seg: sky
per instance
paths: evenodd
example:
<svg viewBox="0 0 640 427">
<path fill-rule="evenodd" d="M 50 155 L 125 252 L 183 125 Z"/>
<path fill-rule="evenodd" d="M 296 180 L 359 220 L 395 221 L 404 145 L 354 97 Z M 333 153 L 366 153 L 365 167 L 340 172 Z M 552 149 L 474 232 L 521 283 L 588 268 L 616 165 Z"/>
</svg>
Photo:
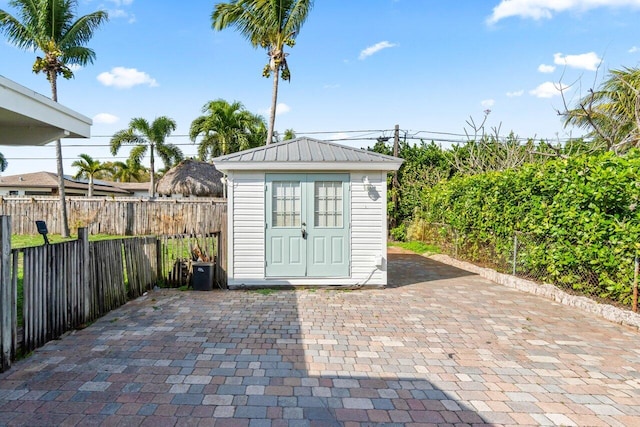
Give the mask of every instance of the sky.
<svg viewBox="0 0 640 427">
<path fill-rule="evenodd" d="M 640 0 L 317 0 L 288 57 L 292 81 L 280 83 L 275 131 L 294 129 L 298 136 L 308 136 L 356 147 L 371 147 L 378 136 L 391 136 L 396 123 L 409 141 L 433 140 L 445 147 L 466 140 L 465 134 L 474 132 L 470 122 L 480 123 L 487 114 L 486 130 L 499 129 L 499 134 L 558 141 L 582 135 L 585 130 L 565 128 L 557 112 L 574 103 L 606 78 L 610 70 L 639 66 L 640 55 Z M 202 105 L 212 100 L 240 101 L 248 111 L 269 117 L 272 81 L 261 76 L 268 57 L 263 49 L 256 49 L 232 28 L 214 32 L 210 24 L 215 1 L 209 0 L 78 0 L 79 16 L 103 8 L 111 17 L 87 45 L 96 51 L 95 63 L 76 70 L 73 80 L 58 79 L 58 102 L 94 120 L 90 139 L 63 139 L 64 174 L 75 174 L 71 164 L 83 152 L 101 161 L 126 160 L 129 148 L 124 146 L 115 158 L 108 150 L 111 135 L 127 127 L 131 118 L 142 117 L 150 121 L 159 116 L 173 117 L 179 127 L 167 141 L 179 145 L 186 157 L 196 156 L 196 146 L 187 136 L 191 122 L 202 113 Z M 36 53 L 19 50 L 0 33 L 0 75 L 49 97 L 51 89 L 44 75 L 31 72 Z M 9 164 L 3 175 L 55 170 L 55 150 L 53 142 L 43 147 L 0 147 Z M 8 0 L 0 0 L 0 9 L 15 13 Z"/>
</svg>

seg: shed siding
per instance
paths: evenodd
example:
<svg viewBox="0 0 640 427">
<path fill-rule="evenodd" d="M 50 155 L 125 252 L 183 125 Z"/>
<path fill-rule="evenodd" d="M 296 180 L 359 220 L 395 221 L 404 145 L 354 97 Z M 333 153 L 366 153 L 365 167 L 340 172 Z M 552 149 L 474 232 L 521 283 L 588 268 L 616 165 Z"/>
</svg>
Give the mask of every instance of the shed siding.
<svg viewBox="0 0 640 427">
<path fill-rule="evenodd" d="M 233 248 L 233 276 L 236 280 L 241 279 L 264 279 L 264 262 L 265 258 L 264 247 L 264 226 L 265 222 L 264 215 L 264 191 L 265 185 L 264 172 L 235 172 L 233 180 Z"/>
<path fill-rule="evenodd" d="M 386 284 L 386 269 L 384 265 L 382 270 L 376 267 L 376 257 L 383 256 L 386 260 L 386 173 L 378 171 L 368 171 L 364 172 L 351 172 L 351 210 L 352 214 L 351 223 L 351 234 L 352 278 L 356 283 L 366 285 L 379 285 Z M 368 177 L 370 183 L 375 189 L 378 196 L 377 200 L 373 200 L 364 188 L 363 179 L 364 175 Z"/>
</svg>

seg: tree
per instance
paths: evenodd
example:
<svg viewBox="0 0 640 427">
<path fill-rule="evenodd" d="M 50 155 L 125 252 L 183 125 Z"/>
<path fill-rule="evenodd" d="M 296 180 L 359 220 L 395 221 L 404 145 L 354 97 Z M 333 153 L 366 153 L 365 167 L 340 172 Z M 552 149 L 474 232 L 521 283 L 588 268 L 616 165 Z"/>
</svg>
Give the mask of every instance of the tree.
<svg viewBox="0 0 640 427">
<path fill-rule="evenodd" d="M 283 138 L 284 141 L 291 140 L 296 138 L 296 134 L 294 130 L 290 128 L 285 130 Z"/>
<path fill-rule="evenodd" d="M 441 181 L 448 179 L 453 175 L 454 171 L 451 161 L 451 153 L 443 149 L 432 141 L 428 143 L 422 139 L 419 143 L 412 143 L 400 139 L 398 149 L 398 157 L 405 159 L 398 172 L 398 179 L 401 184 L 395 189 L 389 191 L 387 195 L 389 199 L 388 208 L 388 217 L 401 226 L 412 218 L 416 209 L 420 204 L 422 196 L 425 190 L 432 187 Z M 381 136 L 373 146 L 367 150 L 387 155 L 393 155 L 393 141 L 389 142 L 389 137 Z M 395 191 L 398 202 L 397 210 L 391 201 L 392 197 L 391 191 Z M 390 173 L 388 181 L 392 179 Z"/>
<path fill-rule="evenodd" d="M 640 68 L 625 68 L 621 70 L 612 70 L 608 79 L 604 81 L 598 90 L 590 89 L 587 95 L 578 101 L 577 105 L 572 109 L 565 107 L 565 112 L 558 112 L 565 118 L 565 126 L 571 125 L 590 130 L 589 137 L 603 145 L 607 149 L 621 154 L 632 147 L 640 147 Z"/>
<path fill-rule="evenodd" d="M 80 160 L 73 161 L 72 166 L 78 168 L 78 172 L 74 175 L 74 179 L 83 178 L 87 178 L 89 181 L 88 198 L 93 196 L 94 179 L 100 172 L 108 170 L 108 165 L 104 164 L 97 160 L 95 160 L 87 154 L 79 154 Z"/>
<path fill-rule="evenodd" d="M 0 172 L 4 172 L 8 166 L 8 162 L 5 157 L 1 152 L 0 155 Z"/>
<path fill-rule="evenodd" d="M 112 155 L 116 155 L 123 144 L 134 144 L 129 157 L 130 160 L 136 163 L 141 163 L 142 158 L 149 152 L 150 166 L 150 181 L 149 194 L 151 198 L 155 197 L 155 150 L 163 161 L 165 166 L 171 166 L 177 163 L 183 159 L 182 151 L 176 146 L 165 142 L 166 138 L 176 129 L 176 122 L 172 119 L 165 116 L 162 116 L 155 119 L 151 124 L 144 118 L 134 118 L 131 120 L 128 128 L 117 132 L 111 139 L 110 144 Z"/>
<path fill-rule="evenodd" d="M 269 57 L 269 63 L 263 68 L 263 76 L 269 78 L 273 74 L 273 87 L 269 123 L 266 144 L 273 142 L 279 78 L 289 82 L 291 76 L 286 59 L 285 46 L 291 47 L 295 46 L 295 40 L 313 5 L 313 0 L 232 0 L 228 3 L 217 3 L 212 16 L 212 26 L 214 30 L 222 30 L 228 27 L 233 27 L 249 40 L 253 47 L 260 47 L 266 49 Z"/>
<path fill-rule="evenodd" d="M 72 65 L 84 66 L 94 62 L 96 52 L 84 46 L 92 37 L 95 30 L 109 19 L 106 11 L 97 11 L 83 16 L 74 21 L 78 1 L 72 0 L 12 0 L 8 3 L 18 11 L 18 18 L 0 9 L 0 30 L 6 34 L 9 42 L 26 51 L 43 51 L 44 57 L 37 56 L 32 71 L 36 73 L 44 73 L 51 87 L 53 101 L 57 102 L 57 76 L 62 75 L 66 80 L 73 77 Z M 63 237 L 69 237 L 69 230 L 66 207 L 61 143 L 59 138 L 56 142 L 56 157 L 62 226 L 61 233 Z"/>
<path fill-rule="evenodd" d="M 189 135 L 191 140 L 195 142 L 197 138 L 201 138 L 198 148 L 198 159 L 205 161 L 214 157 L 262 145 L 265 139 L 266 131 L 266 126 L 263 118 L 244 109 L 241 103 L 236 101 L 230 104 L 223 99 L 207 102 L 201 111 L 206 114 L 199 117 L 192 122 Z"/>
<path fill-rule="evenodd" d="M 133 159 L 130 158 L 123 162 L 118 161 L 114 162 L 108 162 L 112 180 L 119 182 L 143 182 L 148 174 L 147 169 L 140 163 Z"/>
</svg>

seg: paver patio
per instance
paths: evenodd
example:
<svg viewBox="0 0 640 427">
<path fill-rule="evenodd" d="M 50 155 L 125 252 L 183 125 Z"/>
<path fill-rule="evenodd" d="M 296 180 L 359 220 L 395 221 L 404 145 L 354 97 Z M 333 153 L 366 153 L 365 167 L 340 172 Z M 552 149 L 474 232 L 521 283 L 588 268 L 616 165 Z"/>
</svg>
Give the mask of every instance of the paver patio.
<svg viewBox="0 0 640 427">
<path fill-rule="evenodd" d="M 640 425 L 640 332 L 540 298 L 500 286 L 464 271 L 415 255 L 397 254 L 390 256 L 390 288 L 373 290 L 314 290 L 198 292 L 157 291 L 124 306 L 91 325 L 44 346 L 0 376 L 0 425 L 200 426 L 503 425 Z"/>
</svg>

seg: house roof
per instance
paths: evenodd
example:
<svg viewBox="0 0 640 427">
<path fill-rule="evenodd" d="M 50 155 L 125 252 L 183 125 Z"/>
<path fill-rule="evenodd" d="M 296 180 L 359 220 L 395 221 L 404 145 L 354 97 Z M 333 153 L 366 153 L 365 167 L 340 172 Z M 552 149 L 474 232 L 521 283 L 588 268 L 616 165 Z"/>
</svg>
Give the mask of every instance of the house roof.
<svg viewBox="0 0 640 427">
<path fill-rule="evenodd" d="M 148 182 L 119 182 L 103 180 L 95 180 L 94 184 L 107 185 L 107 186 L 116 187 L 126 190 L 130 192 L 141 191 L 148 192 L 150 183 Z"/>
<path fill-rule="evenodd" d="M 237 170 L 380 170 L 390 171 L 397 170 L 404 160 L 398 158 L 334 143 L 303 137 L 230 154 L 212 159 L 215 165 L 220 171 Z"/>
<path fill-rule="evenodd" d="M 0 75 L 0 145 L 43 145 L 60 138 L 90 138 L 90 128 L 92 124 L 92 120 L 50 99 L 4 77 Z"/>
<path fill-rule="evenodd" d="M 0 177 L 0 188 L 7 188 L 5 187 L 18 188 L 58 189 L 58 175 L 50 172 L 36 172 Z M 94 185 L 94 192 L 102 192 L 115 193 L 125 195 L 130 195 L 130 192 L 117 186 L 100 184 L 96 182 Z M 65 175 L 65 188 L 70 189 L 79 189 L 84 190 L 88 188 L 88 182 L 84 181 L 75 180 Z"/>
</svg>

